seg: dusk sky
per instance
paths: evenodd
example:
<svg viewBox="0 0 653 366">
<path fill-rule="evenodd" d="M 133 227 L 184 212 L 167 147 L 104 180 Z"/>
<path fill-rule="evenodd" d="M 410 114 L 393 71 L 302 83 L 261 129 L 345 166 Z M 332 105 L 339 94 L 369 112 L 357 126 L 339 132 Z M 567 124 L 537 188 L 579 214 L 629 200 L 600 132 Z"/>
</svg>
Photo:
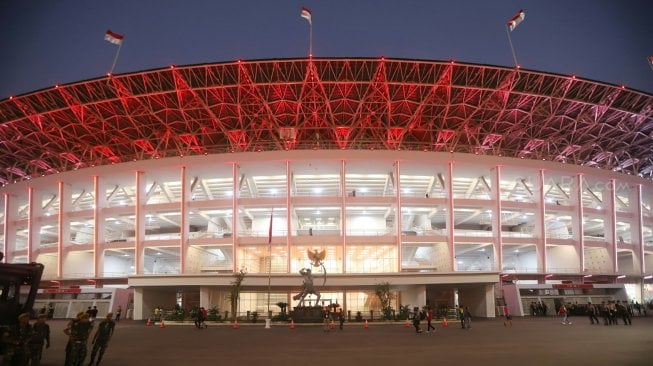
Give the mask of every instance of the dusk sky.
<svg viewBox="0 0 653 366">
<path fill-rule="evenodd" d="M 100 77 L 110 70 L 117 46 L 103 40 L 107 28 L 126 37 L 114 73 L 121 74 L 169 66 L 244 60 L 306 57 L 308 49 L 308 22 L 300 16 L 301 7 L 306 5 L 313 13 L 313 52 L 315 57 L 379 57 L 458 61 L 503 66 L 514 66 L 505 24 L 521 8 L 526 12 L 526 18 L 511 34 L 521 68 L 570 75 L 615 84 L 653 93 L 653 71 L 646 58 L 653 54 L 653 1 L 579 0 L 458 0 L 454 1 L 326 0 L 254 0 L 248 1 L 188 0 L 184 1 L 154 0 L 85 1 L 77 0 L 1 0 L 0 5 L 0 99 L 62 84 Z"/>
</svg>

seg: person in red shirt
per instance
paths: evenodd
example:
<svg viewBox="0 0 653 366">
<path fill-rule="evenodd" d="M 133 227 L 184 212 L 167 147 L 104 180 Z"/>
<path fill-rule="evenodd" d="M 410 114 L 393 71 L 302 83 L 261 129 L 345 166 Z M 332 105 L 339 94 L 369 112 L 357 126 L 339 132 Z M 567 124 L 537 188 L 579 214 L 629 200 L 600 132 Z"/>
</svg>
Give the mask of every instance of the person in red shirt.
<svg viewBox="0 0 653 366">
<path fill-rule="evenodd" d="M 563 325 L 572 324 L 568 319 L 568 311 L 564 304 L 561 304 L 560 308 L 559 309 L 558 314 L 563 316 L 562 323 Z"/>
<path fill-rule="evenodd" d="M 431 329 L 434 331 L 437 329 L 432 325 L 433 313 L 432 309 L 430 308 L 429 307 L 427 314 L 427 333 L 429 333 Z"/>
</svg>

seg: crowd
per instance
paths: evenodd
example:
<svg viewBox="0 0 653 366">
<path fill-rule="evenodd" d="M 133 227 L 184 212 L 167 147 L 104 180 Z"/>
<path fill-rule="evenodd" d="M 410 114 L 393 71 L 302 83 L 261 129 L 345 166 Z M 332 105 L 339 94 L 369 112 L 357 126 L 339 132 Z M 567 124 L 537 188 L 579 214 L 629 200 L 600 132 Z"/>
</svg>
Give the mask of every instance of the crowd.
<svg viewBox="0 0 653 366">
<path fill-rule="evenodd" d="M 18 366 L 39 365 L 43 354 L 43 350 L 50 347 L 50 328 L 46 321 L 47 314 L 39 314 L 35 323 L 31 325 L 29 314 L 25 313 L 18 316 L 18 323 L 7 328 L 1 336 L 2 344 L 4 350 L 3 365 L 14 365 Z M 78 313 L 76 317 L 68 323 L 63 333 L 69 338 L 65 350 L 65 366 L 80 366 L 84 364 L 88 351 L 88 340 L 95 324 L 91 320 L 91 315 L 96 314 L 97 309 L 88 308 L 90 311 Z M 99 365 L 107 348 L 109 341 L 114 333 L 115 323 L 112 313 L 108 313 L 105 319 L 99 322 L 97 329 L 91 341 L 93 345 L 89 365 Z"/>
</svg>

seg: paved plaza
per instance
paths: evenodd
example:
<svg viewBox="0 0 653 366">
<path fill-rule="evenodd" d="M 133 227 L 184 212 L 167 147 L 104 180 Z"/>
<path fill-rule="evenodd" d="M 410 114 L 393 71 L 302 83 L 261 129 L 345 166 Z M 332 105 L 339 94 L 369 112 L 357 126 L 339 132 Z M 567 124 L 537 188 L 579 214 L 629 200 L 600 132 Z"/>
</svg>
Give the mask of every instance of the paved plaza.
<svg viewBox="0 0 653 366">
<path fill-rule="evenodd" d="M 590 325 L 588 319 L 579 317 L 571 318 L 573 325 L 562 325 L 557 317 L 542 318 L 515 318 L 512 328 L 506 328 L 500 319 L 485 319 L 474 322 L 471 330 L 462 330 L 458 323 L 449 323 L 448 327 L 437 324 L 437 332 L 416 334 L 413 328 L 400 324 L 387 324 L 371 323 L 367 330 L 362 323 L 346 323 L 344 331 L 334 329 L 327 333 L 318 325 L 304 325 L 291 329 L 286 325 L 275 325 L 270 329 L 264 329 L 264 324 L 240 324 L 239 330 L 227 325 L 209 325 L 207 329 L 197 330 L 191 325 L 147 326 L 141 321 L 120 321 L 103 361 L 103 365 L 214 365 L 225 364 L 248 365 L 330 365 L 458 365 L 500 365 L 505 366 L 528 365 L 610 365 L 614 366 L 637 365 L 653 365 L 653 318 L 635 318 L 632 326 L 614 326 Z M 52 332 L 52 347 L 44 352 L 43 365 L 63 365 L 66 338 L 62 331 L 67 321 L 50 321 Z"/>
</svg>

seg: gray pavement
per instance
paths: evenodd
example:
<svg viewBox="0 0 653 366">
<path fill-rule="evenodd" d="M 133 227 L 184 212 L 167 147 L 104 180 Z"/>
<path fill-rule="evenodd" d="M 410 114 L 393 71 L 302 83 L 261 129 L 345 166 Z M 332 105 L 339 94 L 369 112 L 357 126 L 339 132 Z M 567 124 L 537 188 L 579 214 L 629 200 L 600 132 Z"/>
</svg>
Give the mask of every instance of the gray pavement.
<svg viewBox="0 0 653 366">
<path fill-rule="evenodd" d="M 634 318 L 633 326 L 614 326 L 590 325 L 588 319 L 579 317 L 571 318 L 573 325 L 562 325 L 558 317 L 541 318 L 514 318 L 512 328 L 505 328 L 500 318 L 474 321 L 471 330 L 462 330 L 458 323 L 449 323 L 448 327 L 437 324 L 437 332 L 416 334 L 413 328 L 400 324 L 387 325 L 371 323 L 367 330 L 361 323 L 346 323 L 343 331 L 335 329 L 325 333 L 319 325 L 301 326 L 291 329 L 285 324 L 274 324 L 271 329 L 264 329 L 263 322 L 252 325 L 241 323 L 239 329 L 234 329 L 229 325 L 209 325 L 207 329 L 197 330 L 191 325 L 146 326 L 142 321 L 120 321 L 106 354 L 103 365 L 204 365 L 227 364 L 250 365 L 330 365 L 457 365 L 500 365 L 504 366 L 531 365 L 610 365 L 614 366 L 637 365 L 653 365 L 653 318 Z M 63 365 L 66 338 L 62 331 L 67 321 L 50 321 L 52 332 L 52 347 L 44 352 L 43 365 Z"/>
</svg>

